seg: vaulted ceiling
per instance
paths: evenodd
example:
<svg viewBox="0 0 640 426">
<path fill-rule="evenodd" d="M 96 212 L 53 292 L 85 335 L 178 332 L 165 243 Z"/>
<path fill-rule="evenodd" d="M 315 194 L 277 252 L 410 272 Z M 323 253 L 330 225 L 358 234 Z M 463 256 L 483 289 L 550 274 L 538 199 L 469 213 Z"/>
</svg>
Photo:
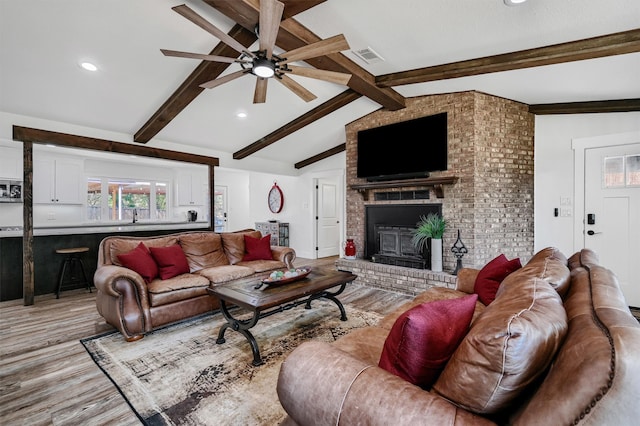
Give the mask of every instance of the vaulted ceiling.
<svg viewBox="0 0 640 426">
<path fill-rule="evenodd" d="M 162 56 L 161 48 L 235 57 L 238 53 L 170 9 L 181 1 L 135 0 L 66 0 L 60 3 L 41 0 L 1 0 L 0 5 L 0 111 L 83 126 L 114 134 L 114 140 L 129 134 L 130 142 L 219 156 L 223 167 L 240 167 L 247 161 L 284 164 L 292 170 L 341 151 L 345 124 L 380 108 L 402 110 L 406 97 L 466 90 L 477 90 L 530 104 L 537 113 L 602 110 L 639 110 L 640 83 L 640 3 L 635 0 L 531 0 L 517 7 L 506 7 L 501 0 L 459 0 L 450 2 L 358 0 L 284 0 L 284 14 L 276 42 L 277 52 L 287 51 L 339 34 L 345 34 L 351 50 L 307 60 L 302 65 L 352 74 L 348 87 L 298 76 L 297 81 L 319 97 L 308 104 L 280 85 L 270 84 L 265 104 L 253 104 L 253 77 L 246 77 L 212 89 L 202 89 L 199 84 L 238 70 L 238 65 Z M 258 22 L 259 0 L 196 0 L 183 2 L 251 50 L 257 49 L 255 26 Z M 353 52 L 362 49 L 374 50 L 383 60 L 367 64 Z M 99 70 L 92 74 L 77 66 L 84 59 L 95 63 Z M 248 114 L 244 119 L 235 116 L 239 111 Z"/>
</svg>

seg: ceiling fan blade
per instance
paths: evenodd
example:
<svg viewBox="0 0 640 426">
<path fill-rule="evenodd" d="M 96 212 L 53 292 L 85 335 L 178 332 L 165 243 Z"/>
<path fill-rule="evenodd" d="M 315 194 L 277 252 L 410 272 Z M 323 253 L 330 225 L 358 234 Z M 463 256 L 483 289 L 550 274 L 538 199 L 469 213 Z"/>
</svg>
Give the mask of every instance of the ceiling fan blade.
<svg viewBox="0 0 640 426">
<path fill-rule="evenodd" d="M 279 63 L 285 64 L 291 62 L 312 58 L 349 49 L 350 47 L 345 38 L 344 35 L 340 34 L 321 41 L 304 46 L 279 55 L 285 59 Z"/>
<path fill-rule="evenodd" d="M 208 21 L 186 5 L 184 4 L 172 8 L 173 10 L 211 34 L 230 47 L 241 53 L 246 53 L 253 57 L 255 57 L 243 45 Z"/>
<path fill-rule="evenodd" d="M 251 61 L 228 57 L 219 56 L 215 55 L 202 54 L 179 51 L 164 49 L 160 49 L 162 53 L 166 56 L 187 58 L 204 60 L 209 61 L 227 63 L 251 63 Z"/>
<path fill-rule="evenodd" d="M 253 103 L 265 103 L 266 101 L 267 86 L 268 80 L 267 78 L 259 78 L 259 76 L 256 80 L 256 85 L 255 87 Z"/>
<path fill-rule="evenodd" d="M 235 72 L 213 80 L 211 80 L 200 85 L 200 87 L 210 89 L 231 81 L 238 78 L 247 73 L 246 69 Z"/>
<path fill-rule="evenodd" d="M 276 0 L 261 0 L 260 4 L 259 27 L 259 48 L 266 51 L 266 57 L 270 59 L 272 55 L 284 9 L 284 4 Z"/>
<path fill-rule="evenodd" d="M 351 78 L 351 74 L 342 73 L 333 71 L 326 70 L 322 70 L 314 68 L 294 66 L 289 66 L 289 70 L 283 70 L 283 71 L 292 73 L 292 74 L 331 82 L 343 85 L 347 85 Z"/>
<path fill-rule="evenodd" d="M 279 78 L 274 79 L 279 82 L 289 89 L 306 102 L 310 102 L 318 97 L 297 82 L 286 75 L 283 75 Z"/>
</svg>

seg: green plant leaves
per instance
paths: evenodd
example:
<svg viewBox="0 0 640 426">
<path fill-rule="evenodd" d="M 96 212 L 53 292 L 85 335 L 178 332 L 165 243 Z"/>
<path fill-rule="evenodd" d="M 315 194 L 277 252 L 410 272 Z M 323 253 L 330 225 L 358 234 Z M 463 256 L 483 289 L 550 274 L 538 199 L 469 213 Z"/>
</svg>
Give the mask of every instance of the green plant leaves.
<svg viewBox="0 0 640 426">
<path fill-rule="evenodd" d="M 445 219 L 439 215 L 434 213 L 429 213 L 425 218 L 424 214 L 420 216 L 420 222 L 417 223 L 417 228 L 413 231 L 412 242 L 416 248 L 421 251 L 427 248 L 428 239 L 431 238 L 438 239 L 442 239 L 444 233 L 448 224 Z"/>
</svg>

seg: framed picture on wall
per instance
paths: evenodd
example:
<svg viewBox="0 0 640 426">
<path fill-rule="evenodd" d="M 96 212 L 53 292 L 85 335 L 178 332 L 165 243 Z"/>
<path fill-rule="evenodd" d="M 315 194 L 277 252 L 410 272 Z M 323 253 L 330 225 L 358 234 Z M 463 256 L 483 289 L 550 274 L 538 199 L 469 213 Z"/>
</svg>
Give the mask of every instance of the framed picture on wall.
<svg viewBox="0 0 640 426">
<path fill-rule="evenodd" d="M 23 183 L 20 181 L 0 180 L 0 202 L 23 202 Z"/>
</svg>

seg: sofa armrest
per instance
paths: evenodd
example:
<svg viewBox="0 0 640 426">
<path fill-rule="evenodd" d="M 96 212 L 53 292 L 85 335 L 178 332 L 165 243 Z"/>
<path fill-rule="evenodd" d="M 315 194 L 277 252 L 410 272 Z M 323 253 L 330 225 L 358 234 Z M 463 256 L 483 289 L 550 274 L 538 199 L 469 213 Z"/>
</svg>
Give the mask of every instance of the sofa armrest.
<svg viewBox="0 0 640 426">
<path fill-rule="evenodd" d="M 294 267 L 293 263 L 296 258 L 295 250 L 289 247 L 277 246 L 271 246 L 272 256 L 274 260 L 278 260 L 284 263 L 288 269 L 293 269 Z"/>
<path fill-rule="evenodd" d="M 457 275 L 456 290 L 462 291 L 469 294 L 474 294 L 474 289 L 475 281 L 480 270 L 472 268 L 463 268 L 459 270 Z"/>
<path fill-rule="evenodd" d="M 282 364 L 277 385 L 277 391 L 282 406 L 293 420 L 300 425 L 349 425 L 354 424 L 381 425 L 400 424 L 423 425 L 461 425 L 465 424 L 484 425 L 493 425 L 494 423 L 455 406 L 437 395 L 427 392 L 380 368 L 362 361 L 328 343 L 311 341 L 304 343 L 291 353 Z"/>
<path fill-rule="evenodd" d="M 109 323 L 118 329 L 128 342 L 142 338 L 144 333 L 151 330 L 151 324 L 150 309 L 146 283 L 142 277 L 136 272 L 124 267 L 113 265 L 103 265 L 97 269 L 94 275 L 94 284 L 98 291 L 96 297 L 96 306 L 98 311 L 105 319 Z"/>
</svg>

